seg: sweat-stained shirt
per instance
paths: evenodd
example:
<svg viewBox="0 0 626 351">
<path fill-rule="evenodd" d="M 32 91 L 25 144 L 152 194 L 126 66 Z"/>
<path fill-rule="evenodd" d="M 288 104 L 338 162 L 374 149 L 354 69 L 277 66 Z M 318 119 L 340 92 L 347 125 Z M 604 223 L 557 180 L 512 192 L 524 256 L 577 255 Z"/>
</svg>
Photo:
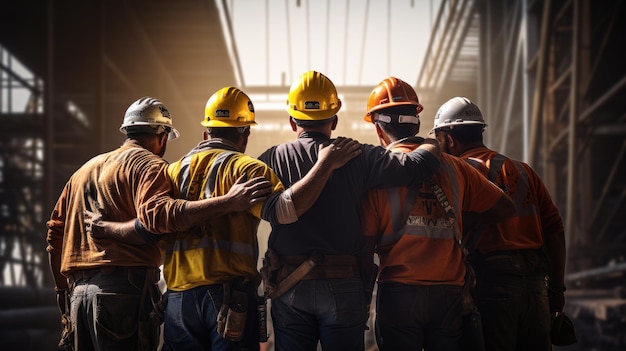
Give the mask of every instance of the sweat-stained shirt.
<svg viewBox="0 0 626 351">
<path fill-rule="evenodd" d="M 408 154 L 390 152 L 379 146 L 363 144 L 361 148 L 361 154 L 334 171 L 315 204 L 294 223 L 285 225 L 277 224 L 272 225 L 268 246 L 280 256 L 320 254 L 325 255 L 360 255 L 362 242 L 362 202 L 368 190 L 375 188 L 389 187 L 405 185 L 412 181 L 418 182 L 430 176 L 437 168 L 440 161 L 428 151 L 420 150 Z M 318 159 L 319 144 L 331 141 L 325 134 L 314 132 L 304 132 L 295 140 L 272 147 L 258 157 L 274 170 L 285 186 L 290 186 L 305 176 Z"/>
<path fill-rule="evenodd" d="M 200 143 L 184 157 L 170 165 L 168 169 L 169 176 L 175 184 L 175 197 L 194 200 L 225 195 L 241 175 L 245 175 L 248 180 L 262 175 L 271 182 L 273 191 L 268 200 L 254 205 L 246 211 L 234 212 L 211 218 L 204 226 L 166 236 L 163 241 L 164 259 L 163 272 L 168 288 L 175 291 L 183 291 L 199 286 L 228 281 L 240 276 L 257 284 L 261 281 L 257 270 L 258 250 L 257 231 L 262 212 L 270 217 L 275 216 L 273 209 L 267 209 L 285 188 L 274 172 L 263 162 L 237 151 L 232 143 L 219 139 L 211 139 Z"/>
<path fill-rule="evenodd" d="M 464 159 L 471 158 L 481 160 L 489 170 L 485 175 L 504 191 L 514 202 L 517 208 L 517 215 L 498 223 L 497 226 L 492 226 L 482 233 L 475 243 L 476 250 L 483 254 L 496 251 L 527 249 L 537 249 L 543 246 L 546 236 L 562 233 L 564 229 L 561 216 L 542 180 L 530 166 L 524 162 L 513 160 L 485 147 L 478 147 L 467 151 L 459 156 Z"/>
<path fill-rule="evenodd" d="M 455 235 L 462 232 L 462 211 L 485 212 L 492 208 L 504 194 L 499 188 L 490 182 L 464 160 L 447 154 L 442 154 L 440 167 L 433 177 L 434 182 L 442 189 L 454 212 L 454 220 L 450 219 L 434 192 L 433 188 L 426 183 L 421 184 L 414 204 L 405 204 L 408 191 L 408 187 L 372 190 L 364 204 L 363 228 L 365 236 L 379 237 L 376 250 L 380 259 L 378 283 L 394 282 L 415 285 L 435 285 L 444 284 L 462 286 L 464 282 L 465 270 L 461 250 L 455 242 Z M 396 152 L 409 152 L 419 146 L 414 138 L 407 138 L 389 146 Z M 406 220 L 398 221 L 396 217 L 407 213 L 406 206 L 411 206 Z M 394 223 L 399 227 L 394 229 Z"/>
<path fill-rule="evenodd" d="M 151 233 L 158 234 L 169 233 L 188 226 L 176 218 L 184 209 L 184 201 L 171 199 L 172 185 L 166 173 L 167 161 L 128 139 L 122 146 L 115 150 L 96 156 L 84 164 L 71 176 L 61 193 L 47 223 L 47 252 L 61 252 L 61 273 L 67 277 L 72 271 L 107 266 L 136 266 L 159 267 L 161 263 L 160 249 L 157 243 L 142 245 L 132 245 L 113 239 L 99 239 L 97 244 L 85 230 L 83 209 L 102 214 L 108 221 L 125 222 L 138 218 Z"/>
</svg>

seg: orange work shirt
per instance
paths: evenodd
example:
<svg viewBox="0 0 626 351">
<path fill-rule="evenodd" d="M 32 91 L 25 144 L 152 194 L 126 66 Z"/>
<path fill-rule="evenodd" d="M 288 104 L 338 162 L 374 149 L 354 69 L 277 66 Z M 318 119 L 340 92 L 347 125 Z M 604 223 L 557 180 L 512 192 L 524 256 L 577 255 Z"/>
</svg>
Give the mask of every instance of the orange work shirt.
<svg viewBox="0 0 626 351">
<path fill-rule="evenodd" d="M 455 242 L 456 233 L 462 233 L 462 211 L 485 212 L 492 208 L 504 194 L 499 188 L 490 182 L 478 171 L 462 159 L 446 154 L 442 154 L 440 167 L 433 179 L 441 187 L 454 211 L 454 220 L 450 219 L 431 187 L 425 183 L 421 185 L 416 201 L 412 205 L 408 219 L 402 223 L 403 228 L 393 228 L 394 218 L 404 212 L 406 198 L 408 193 L 408 187 L 371 190 L 364 205 L 363 218 L 363 229 L 366 236 L 379 236 L 376 251 L 380 259 L 378 283 L 393 282 L 416 285 L 433 285 L 446 284 L 460 286 L 464 285 L 465 267 L 460 249 Z M 419 146 L 413 143 L 405 142 L 393 145 L 393 151 L 407 152 Z"/>
</svg>

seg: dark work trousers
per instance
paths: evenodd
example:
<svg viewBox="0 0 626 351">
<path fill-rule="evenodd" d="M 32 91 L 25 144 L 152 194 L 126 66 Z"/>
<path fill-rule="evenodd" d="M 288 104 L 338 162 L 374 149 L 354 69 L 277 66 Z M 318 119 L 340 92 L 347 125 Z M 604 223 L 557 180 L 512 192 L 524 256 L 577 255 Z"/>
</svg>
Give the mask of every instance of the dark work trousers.
<svg viewBox="0 0 626 351">
<path fill-rule="evenodd" d="M 160 326 L 150 322 L 150 315 L 153 310 L 151 294 L 158 290 L 157 284 L 159 277 L 159 270 L 155 268 L 125 267 L 105 267 L 97 269 L 81 270 L 70 275 L 73 288 L 71 299 L 71 321 L 75 329 L 75 351 L 89 351 L 93 350 L 104 351 L 119 351 L 156 350 L 158 346 L 160 337 Z M 140 343 L 139 329 L 140 323 L 143 337 Z M 144 290 L 144 284 L 150 284 L 147 288 L 155 291 Z"/>
<path fill-rule="evenodd" d="M 256 287 L 249 285 L 242 289 L 247 295 L 248 299 L 243 339 L 239 341 L 230 341 L 223 338 L 217 331 L 217 317 L 224 300 L 224 289 L 222 283 L 200 286 L 183 291 L 175 291 L 169 290 L 166 294 L 167 303 L 165 311 L 164 330 L 164 342 L 163 351 L 193 351 L 210 350 L 214 351 L 243 350 L 250 351 L 259 350 L 259 322 L 257 306 L 257 294 Z"/>
<path fill-rule="evenodd" d="M 357 278 L 343 278 L 341 279 L 320 279 L 304 280 L 278 298 L 272 300 L 271 311 L 275 336 L 275 350 L 280 351 L 315 351 L 319 342 L 323 351 L 362 351 L 364 347 L 364 335 L 367 319 L 367 315 L 364 300 L 364 290 L 362 281 Z"/>
<path fill-rule="evenodd" d="M 481 315 L 487 351 L 512 351 L 531 350 L 538 351 L 551 350 L 550 333 L 550 314 L 545 279 L 546 274 L 545 260 L 539 250 L 520 250 L 520 251 L 496 253 L 477 259 L 472 259 L 477 278 L 477 285 L 475 291 L 477 306 Z"/>
<path fill-rule="evenodd" d="M 449 285 L 435 285 L 429 286 L 400 284 L 402 283 L 385 283 L 378 285 L 376 315 L 376 332 L 377 344 L 381 351 L 410 350 L 421 351 L 422 349 L 426 351 L 450 351 L 459 350 L 459 341 L 462 335 L 462 304 L 461 295 L 462 287 Z"/>
</svg>

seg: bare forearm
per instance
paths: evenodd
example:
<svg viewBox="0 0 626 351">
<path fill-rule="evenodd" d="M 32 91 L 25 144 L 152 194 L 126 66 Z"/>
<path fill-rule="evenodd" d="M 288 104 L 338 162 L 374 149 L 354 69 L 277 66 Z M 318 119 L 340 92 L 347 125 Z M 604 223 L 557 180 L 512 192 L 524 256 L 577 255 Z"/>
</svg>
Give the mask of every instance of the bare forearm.
<svg viewBox="0 0 626 351">
<path fill-rule="evenodd" d="M 185 223 L 190 227 L 201 225 L 207 222 L 211 218 L 229 213 L 233 211 L 233 203 L 225 196 L 218 197 L 194 201 L 188 201 L 185 206 L 185 210 L 183 214 L 185 218 Z"/>
<path fill-rule="evenodd" d="M 261 202 L 265 201 L 272 191 L 272 184 L 264 176 L 259 176 L 246 181 L 246 175 L 241 175 L 225 195 L 210 198 L 196 201 L 188 201 L 185 206 L 184 217 L 187 224 L 191 227 L 203 224 L 211 218 L 232 212 L 245 211 L 255 204 Z"/>
</svg>

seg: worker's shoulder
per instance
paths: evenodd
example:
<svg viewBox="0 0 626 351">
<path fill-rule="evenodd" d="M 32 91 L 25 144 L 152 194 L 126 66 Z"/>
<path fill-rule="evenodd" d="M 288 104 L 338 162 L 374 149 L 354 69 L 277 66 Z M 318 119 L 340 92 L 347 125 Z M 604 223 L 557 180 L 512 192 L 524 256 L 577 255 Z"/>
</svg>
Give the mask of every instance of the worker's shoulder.
<svg viewBox="0 0 626 351">
<path fill-rule="evenodd" d="M 455 170 L 458 175 L 469 176 L 479 173 L 483 176 L 488 176 L 489 170 L 483 160 L 476 158 L 470 157 L 466 157 L 462 158 L 452 155 L 446 153 L 442 153 L 441 162 L 443 166 L 447 165 Z"/>
</svg>

